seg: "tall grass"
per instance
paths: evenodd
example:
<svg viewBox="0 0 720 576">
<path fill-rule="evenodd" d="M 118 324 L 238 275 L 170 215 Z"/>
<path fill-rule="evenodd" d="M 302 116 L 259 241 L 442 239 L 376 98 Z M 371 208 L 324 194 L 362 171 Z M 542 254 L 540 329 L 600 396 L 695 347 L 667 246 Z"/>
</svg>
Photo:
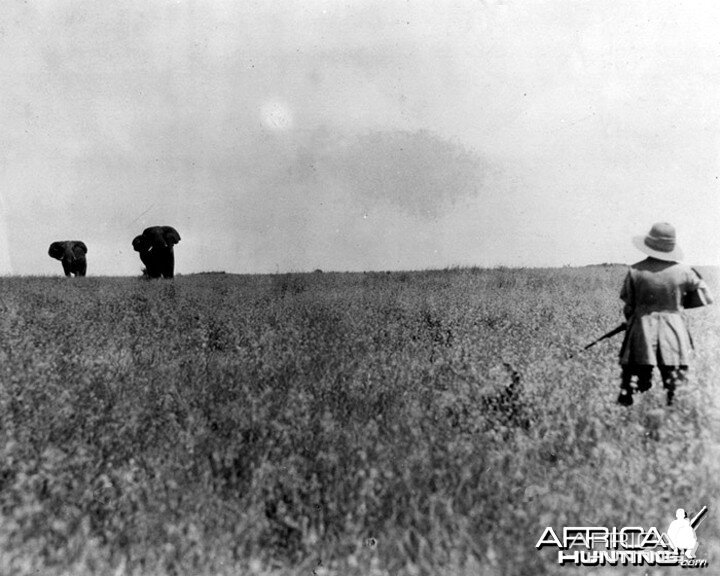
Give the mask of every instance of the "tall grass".
<svg viewBox="0 0 720 576">
<path fill-rule="evenodd" d="M 677 506 L 693 510 L 709 504 L 712 513 L 699 530 L 700 556 L 719 563 L 717 407 L 714 398 L 720 355 L 718 312 L 712 308 L 687 314 L 699 352 L 691 381 L 678 391 L 676 407 L 667 411 L 659 382 L 629 410 L 616 406 L 618 340 L 569 356 L 621 320 L 618 290 L 625 270 L 611 267 L 552 270 L 460 270 L 415 273 L 325 274 L 257 276 L 205 275 L 178 277 L 172 282 L 114 278 L 0 278 L 0 572 L 8 574 L 298 574 L 553 574 L 559 569 L 550 551 L 534 549 L 545 525 L 668 526 Z M 494 402 L 511 382 L 511 368 L 519 374 L 521 387 L 511 410 Z M 709 269 L 706 275 L 718 295 L 717 276 Z"/>
</svg>

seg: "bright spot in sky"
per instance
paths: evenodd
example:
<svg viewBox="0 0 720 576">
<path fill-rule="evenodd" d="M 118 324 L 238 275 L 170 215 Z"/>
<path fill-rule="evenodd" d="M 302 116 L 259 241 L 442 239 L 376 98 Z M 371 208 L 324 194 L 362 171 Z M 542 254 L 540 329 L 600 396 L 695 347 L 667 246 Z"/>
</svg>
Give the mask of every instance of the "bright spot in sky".
<svg viewBox="0 0 720 576">
<path fill-rule="evenodd" d="M 263 126 L 272 131 L 283 131 L 292 127 L 293 121 L 292 113 L 288 106 L 281 101 L 275 100 L 264 104 L 261 109 L 261 119 Z"/>
</svg>

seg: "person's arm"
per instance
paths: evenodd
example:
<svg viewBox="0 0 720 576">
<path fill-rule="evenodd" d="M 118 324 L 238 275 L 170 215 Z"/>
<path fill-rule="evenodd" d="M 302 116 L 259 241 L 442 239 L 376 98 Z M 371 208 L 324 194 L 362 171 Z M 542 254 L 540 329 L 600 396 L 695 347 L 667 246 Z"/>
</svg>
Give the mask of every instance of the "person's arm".
<svg viewBox="0 0 720 576">
<path fill-rule="evenodd" d="M 635 305 L 635 296 L 632 276 L 631 271 L 628 271 L 620 292 L 620 298 L 625 303 L 623 311 L 626 320 L 629 320 L 634 313 Z"/>
<path fill-rule="evenodd" d="M 710 291 L 707 285 L 697 270 L 690 268 L 684 288 L 685 292 L 682 303 L 685 308 L 694 308 L 712 304 L 714 300 Z"/>
</svg>

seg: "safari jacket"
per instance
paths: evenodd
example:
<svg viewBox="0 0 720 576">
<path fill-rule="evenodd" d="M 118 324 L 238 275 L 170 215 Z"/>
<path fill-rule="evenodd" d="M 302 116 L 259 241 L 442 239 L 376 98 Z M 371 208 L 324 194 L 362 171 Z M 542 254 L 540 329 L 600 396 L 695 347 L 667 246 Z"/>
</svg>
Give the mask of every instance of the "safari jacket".
<svg viewBox="0 0 720 576">
<path fill-rule="evenodd" d="M 702 281 L 690 267 L 679 263 L 662 261 L 651 257 L 631 266 L 621 290 L 620 297 L 625 303 L 625 315 L 628 320 L 628 326 L 620 353 L 620 365 L 687 366 L 690 360 L 693 349 L 692 339 L 681 313 L 683 296 L 688 292 L 699 289 Z"/>
</svg>

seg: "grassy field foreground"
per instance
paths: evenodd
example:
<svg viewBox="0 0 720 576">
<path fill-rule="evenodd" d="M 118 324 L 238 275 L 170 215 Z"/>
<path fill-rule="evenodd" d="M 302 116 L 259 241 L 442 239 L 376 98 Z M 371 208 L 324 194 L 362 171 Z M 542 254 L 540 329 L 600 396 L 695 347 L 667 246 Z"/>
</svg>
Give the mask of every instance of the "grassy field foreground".
<svg viewBox="0 0 720 576">
<path fill-rule="evenodd" d="M 605 574 L 601 569 L 558 567 L 554 551 L 534 549 L 546 525 L 655 526 L 665 531 L 678 506 L 694 511 L 707 504 L 711 513 L 698 531 L 700 557 L 720 566 L 720 446 L 716 397 L 720 362 L 720 315 L 717 306 L 687 313 L 698 352 L 691 381 L 678 392 L 677 405 L 668 412 L 659 382 L 630 409 L 616 407 L 619 336 L 582 354 L 570 355 L 621 321 L 619 293 L 623 266 L 544 270 L 460 270 L 387 274 L 195 275 L 162 282 L 127 278 L 0 278 L 0 570 L 4 574 L 179 574 L 453 575 Z M 493 402 L 512 381 L 512 370 L 520 377 L 511 403 Z M 716 271 L 704 270 L 715 294 L 720 296 Z M 684 570 L 647 568 L 647 574 L 675 574 Z M 606 573 L 642 573 L 643 568 L 614 569 Z"/>
</svg>

